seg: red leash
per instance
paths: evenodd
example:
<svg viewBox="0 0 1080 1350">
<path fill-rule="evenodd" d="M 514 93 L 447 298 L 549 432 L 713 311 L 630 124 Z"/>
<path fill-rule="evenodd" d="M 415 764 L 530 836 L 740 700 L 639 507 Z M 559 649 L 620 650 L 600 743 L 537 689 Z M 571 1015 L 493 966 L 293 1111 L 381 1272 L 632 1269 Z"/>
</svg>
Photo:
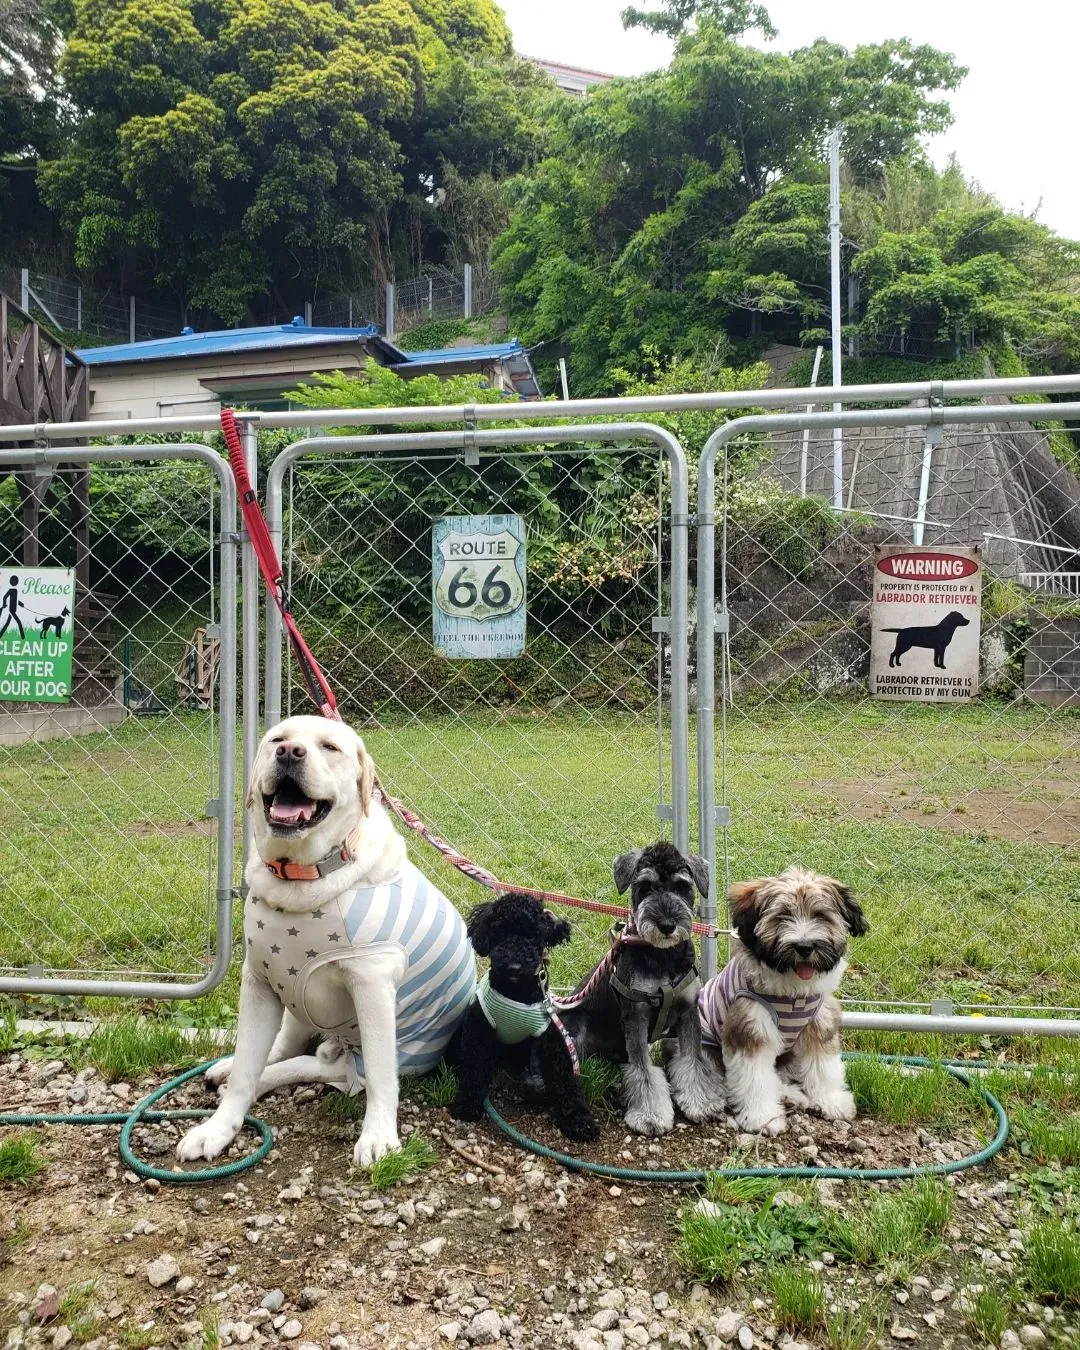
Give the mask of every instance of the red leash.
<svg viewBox="0 0 1080 1350">
<path fill-rule="evenodd" d="M 299 630 L 292 613 L 281 564 L 248 472 L 234 413 L 230 408 L 221 410 L 221 423 L 246 529 L 266 585 L 278 611 L 309 697 L 325 718 L 342 721 L 334 692 Z M 623 918 L 628 914 L 625 907 L 502 882 L 491 872 L 465 857 L 376 781 L 377 793 L 402 823 L 442 854 L 451 865 L 480 884 L 498 893 L 517 892 L 548 902 Z M 698 935 L 711 936 L 716 931 L 707 924 L 695 923 L 692 930 Z"/>
</svg>

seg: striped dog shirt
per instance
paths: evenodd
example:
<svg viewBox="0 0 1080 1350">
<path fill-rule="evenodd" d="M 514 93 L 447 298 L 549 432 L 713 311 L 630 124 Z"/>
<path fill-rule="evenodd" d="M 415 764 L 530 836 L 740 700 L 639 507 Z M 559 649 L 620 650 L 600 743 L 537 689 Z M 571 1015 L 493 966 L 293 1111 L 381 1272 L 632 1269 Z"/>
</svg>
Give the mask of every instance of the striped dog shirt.
<svg viewBox="0 0 1080 1350">
<path fill-rule="evenodd" d="M 771 1014 L 780 1034 L 783 1051 L 789 1051 L 801 1033 L 816 1017 L 825 998 L 820 994 L 792 997 L 763 993 L 750 987 L 738 955 L 731 958 L 720 972 L 704 984 L 698 995 L 698 1006 L 702 1027 L 702 1038 L 705 1045 L 718 1046 L 722 1043 L 721 1031 L 724 1016 L 738 998 L 748 998 L 762 1005 Z"/>
<path fill-rule="evenodd" d="M 301 1021 L 344 1042 L 354 1052 L 349 1091 L 357 1091 L 365 1077 L 356 1015 L 336 1026 L 321 1025 L 309 1007 L 309 982 L 319 969 L 332 961 L 390 946 L 400 949 L 408 964 L 396 994 L 396 1035 L 399 1072 L 419 1075 L 434 1068 L 475 993 L 475 959 L 463 921 L 451 902 L 408 860 L 399 874 L 385 883 L 345 892 L 320 908 L 304 913 L 286 912 L 250 894 L 244 916 L 245 958 L 252 971 L 272 986 L 282 1003 Z"/>
</svg>

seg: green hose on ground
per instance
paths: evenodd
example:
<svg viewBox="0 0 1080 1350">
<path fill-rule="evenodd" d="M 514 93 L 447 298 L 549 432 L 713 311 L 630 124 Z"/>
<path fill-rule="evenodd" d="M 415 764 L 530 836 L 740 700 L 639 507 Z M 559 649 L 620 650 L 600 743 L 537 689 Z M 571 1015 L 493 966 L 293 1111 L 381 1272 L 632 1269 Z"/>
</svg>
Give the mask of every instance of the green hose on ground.
<svg viewBox="0 0 1080 1350">
<path fill-rule="evenodd" d="M 1009 1124 L 1006 1112 L 996 1097 L 980 1084 L 974 1084 L 961 1068 L 947 1062 L 941 1065 L 957 1081 L 978 1091 L 997 1118 L 997 1134 L 983 1150 L 958 1160 L 906 1168 L 874 1169 L 803 1167 L 779 1167 L 662 1171 L 623 1168 L 584 1160 L 556 1151 L 520 1132 L 501 1116 L 488 1098 L 484 1106 L 491 1121 L 518 1146 L 569 1169 L 616 1180 L 662 1183 L 702 1183 L 710 1174 L 730 1177 L 823 1178 L 850 1180 L 891 1180 L 957 1172 L 988 1162 L 1001 1150 L 1008 1138 Z M 203 1184 L 223 1180 L 248 1170 L 266 1157 L 274 1144 L 271 1128 L 259 1118 L 245 1117 L 245 1125 L 259 1133 L 262 1141 L 254 1153 L 232 1162 L 193 1171 L 167 1170 L 143 1162 L 131 1150 L 131 1135 L 138 1124 L 169 1120 L 202 1118 L 213 1113 L 209 1110 L 151 1111 L 153 1105 L 218 1062 L 209 1060 L 170 1080 L 143 1099 L 130 1112 L 69 1114 L 0 1113 L 0 1125 L 35 1126 L 54 1124 L 102 1125 L 122 1124 L 119 1146 L 122 1162 L 137 1176 L 170 1184 Z M 938 1062 L 920 1056 L 880 1056 L 882 1061 L 920 1068 L 934 1067 Z"/>
<path fill-rule="evenodd" d="M 703 1183 L 710 1175 L 734 1178 L 813 1178 L 851 1180 L 896 1180 L 957 1172 L 978 1166 L 990 1160 L 1002 1149 L 1008 1138 L 1009 1124 L 1005 1109 L 994 1095 L 980 1084 L 976 1084 L 957 1066 L 946 1062 L 941 1065 L 953 1078 L 979 1092 L 997 1118 L 997 1132 L 991 1143 L 981 1150 L 958 1160 L 910 1167 L 877 1169 L 831 1168 L 803 1166 L 791 1167 L 729 1168 L 666 1171 L 624 1168 L 602 1163 L 593 1163 L 553 1149 L 524 1135 L 502 1117 L 488 1098 L 484 1105 L 489 1119 L 518 1146 L 569 1169 L 618 1181 L 666 1183 Z M 885 1055 L 877 1057 L 884 1062 L 923 1068 L 934 1067 L 940 1062 L 921 1057 Z M 870 1057 L 850 1054 L 844 1058 Z"/>
<path fill-rule="evenodd" d="M 130 1112 L 68 1114 L 0 1113 L 0 1125 L 37 1126 L 51 1124 L 68 1124 L 89 1125 L 122 1124 L 119 1145 L 121 1159 L 130 1170 L 142 1178 L 173 1184 L 200 1184 L 218 1181 L 234 1176 L 253 1167 L 268 1155 L 274 1144 L 271 1128 L 263 1121 L 248 1115 L 243 1123 L 260 1134 L 261 1142 L 256 1152 L 235 1161 L 194 1171 L 177 1171 L 156 1167 L 142 1161 L 131 1150 L 131 1136 L 137 1124 L 182 1119 L 194 1119 L 212 1115 L 211 1109 L 151 1112 L 153 1105 L 192 1079 L 204 1073 L 217 1061 L 213 1060 L 196 1066 L 168 1081 L 139 1102 Z"/>
</svg>

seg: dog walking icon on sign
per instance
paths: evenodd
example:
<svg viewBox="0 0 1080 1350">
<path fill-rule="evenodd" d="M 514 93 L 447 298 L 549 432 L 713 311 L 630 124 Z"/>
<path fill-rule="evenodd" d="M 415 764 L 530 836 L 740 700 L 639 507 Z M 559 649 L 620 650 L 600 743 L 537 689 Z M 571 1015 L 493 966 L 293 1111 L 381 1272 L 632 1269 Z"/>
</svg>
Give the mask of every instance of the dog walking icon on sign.
<svg viewBox="0 0 1080 1350">
<path fill-rule="evenodd" d="M 870 692 L 875 698 L 940 702 L 971 699 L 979 692 L 981 559 L 978 548 L 944 547 L 933 549 L 914 547 L 883 547 L 877 551 L 873 581 L 870 667 Z"/>
</svg>

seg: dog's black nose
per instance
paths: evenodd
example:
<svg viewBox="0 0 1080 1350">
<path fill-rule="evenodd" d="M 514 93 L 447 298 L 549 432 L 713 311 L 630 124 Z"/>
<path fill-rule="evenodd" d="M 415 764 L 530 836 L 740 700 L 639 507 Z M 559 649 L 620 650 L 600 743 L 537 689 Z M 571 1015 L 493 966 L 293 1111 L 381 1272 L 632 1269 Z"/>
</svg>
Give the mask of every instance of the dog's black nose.
<svg viewBox="0 0 1080 1350">
<path fill-rule="evenodd" d="M 668 920 L 658 921 L 657 926 L 661 933 L 665 935 L 670 935 L 675 931 L 676 925 L 674 921 Z"/>
<path fill-rule="evenodd" d="M 814 949 L 813 945 L 807 944 L 802 945 L 795 945 L 796 954 L 802 957 L 808 957 L 812 955 Z"/>
<path fill-rule="evenodd" d="M 283 742 L 277 746 L 275 756 L 279 761 L 302 760 L 306 755 L 306 747 L 301 743 Z"/>
</svg>

